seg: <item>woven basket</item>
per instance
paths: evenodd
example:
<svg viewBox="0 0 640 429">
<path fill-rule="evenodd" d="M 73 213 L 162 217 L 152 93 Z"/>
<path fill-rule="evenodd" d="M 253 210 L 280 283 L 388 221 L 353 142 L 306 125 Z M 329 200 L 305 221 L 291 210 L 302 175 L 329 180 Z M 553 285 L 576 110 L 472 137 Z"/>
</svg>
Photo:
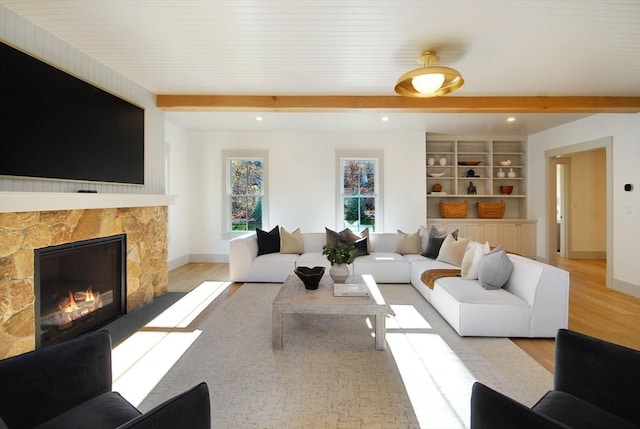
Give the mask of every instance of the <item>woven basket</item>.
<svg viewBox="0 0 640 429">
<path fill-rule="evenodd" d="M 467 210 L 468 206 L 466 199 L 464 202 L 452 202 L 440 201 L 439 206 L 442 219 L 443 218 L 465 218 L 467 214 Z"/>
<path fill-rule="evenodd" d="M 483 218 L 498 219 L 503 217 L 505 211 L 506 205 L 504 201 L 498 202 L 477 202 L 476 205 L 477 213 L 479 218 Z"/>
</svg>

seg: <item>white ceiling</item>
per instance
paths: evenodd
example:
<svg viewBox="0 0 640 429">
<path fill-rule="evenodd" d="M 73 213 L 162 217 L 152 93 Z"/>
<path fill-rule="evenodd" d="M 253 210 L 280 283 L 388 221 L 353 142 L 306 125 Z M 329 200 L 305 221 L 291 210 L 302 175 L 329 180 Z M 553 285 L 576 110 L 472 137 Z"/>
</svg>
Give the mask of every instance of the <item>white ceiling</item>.
<svg viewBox="0 0 640 429">
<path fill-rule="evenodd" d="M 424 49 L 435 49 L 441 58 L 440 65 L 456 68 L 464 75 L 465 85 L 452 96 L 526 95 L 585 95 L 640 96 L 640 0 L 200 0 L 0 0 L 1 4 L 72 45 L 154 93 L 266 95 L 391 95 L 398 76 L 418 66 L 415 60 Z M 517 121 L 505 128 L 505 115 L 483 114 L 389 114 L 390 121 L 380 124 L 380 112 L 358 112 L 340 113 L 265 113 L 263 122 L 255 121 L 256 113 L 169 113 L 169 119 L 192 128 L 245 129 L 312 129 L 373 127 L 408 127 L 446 133 L 533 133 L 586 115 L 520 114 Z"/>
</svg>

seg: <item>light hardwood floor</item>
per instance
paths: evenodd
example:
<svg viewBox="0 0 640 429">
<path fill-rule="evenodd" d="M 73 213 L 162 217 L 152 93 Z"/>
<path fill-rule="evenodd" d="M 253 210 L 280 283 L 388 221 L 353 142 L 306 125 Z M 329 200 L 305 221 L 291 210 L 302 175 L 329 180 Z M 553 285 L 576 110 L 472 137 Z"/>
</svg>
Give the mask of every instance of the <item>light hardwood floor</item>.
<svg viewBox="0 0 640 429">
<path fill-rule="evenodd" d="M 572 260 L 559 258 L 558 266 L 570 272 L 569 329 L 629 347 L 640 350 L 640 298 L 636 298 L 605 288 L 605 260 Z M 169 272 L 169 292 L 188 292 L 206 280 L 215 281 L 228 281 L 229 275 L 228 264 L 190 263 Z M 555 344 L 553 339 L 519 339 L 512 340 L 546 369 L 553 372 Z M 226 294 L 221 295 L 218 300 L 228 299 L 242 284 L 234 283 L 227 290 Z"/>
</svg>

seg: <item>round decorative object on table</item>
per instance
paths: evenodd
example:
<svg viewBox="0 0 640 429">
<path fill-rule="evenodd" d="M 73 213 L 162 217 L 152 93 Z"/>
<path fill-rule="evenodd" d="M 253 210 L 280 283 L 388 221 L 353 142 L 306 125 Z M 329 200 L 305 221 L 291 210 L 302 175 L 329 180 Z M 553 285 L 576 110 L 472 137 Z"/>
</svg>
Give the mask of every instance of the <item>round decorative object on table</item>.
<svg viewBox="0 0 640 429">
<path fill-rule="evenodd" d="M 335 284 L 336 283 L 344 283 L 349 276 L 350 272 L 347 264 L 336 264 L 331 266 L 329 273 Z"/>
<path fill-rule="evenodd" d="M 441 166 L 445 166 L 447 163 L 447 162 L 446 158 L 443 157 L 439 159 L 439 163 Z"/>
<path fill-rule="evenodd" d="M 294 272 L 300 279 L 304 284 L 306 289 L 311 290 L 316 290 L 318 287 L 321 279 L 325 272 L 325 268 L 321 266 L 314 266 L 313 268 L 302 266 L 295 268 Z"/>
<path fill-rule="evenodd" d="M 473 169 L 469 169 L 466 173 L 467 177 L 474 177 L 475 175 L 475 171 Z"/>
<path fill-rule="evenodd" d="M 502 168 L 500 168 L 497 173 L 497 177 L 500 178 L 504 178 L 506 175 Z"/>
<path fill-rule="evenodd" d="M 516 176 L 516 175 L 515 171 L 511 168 L 510 168 L 508 173 L 507 174 L 508 177 L 511 178 L 515 178 Z"/>
<path fill-rule="evenodd" d="M 499 164 L 503 166 L 507 166 L 511 165 L 511 160 L 509 159 L 503 159 L 505 160 L 501 160 L 500 159 Z"/>
<path fill-rule="evenodd" d="M 435 163 L 435 159 L 431 157 L 427 160 L 429 166 L 433 166 Z"/>
<path fill-rule="evenodd" d="M 433 185 L 431 189 L 433 193 L 434 192 L 441 192 L 442 190 L 442 185 L 439 183 L 437 183 Z"/>
</svg>

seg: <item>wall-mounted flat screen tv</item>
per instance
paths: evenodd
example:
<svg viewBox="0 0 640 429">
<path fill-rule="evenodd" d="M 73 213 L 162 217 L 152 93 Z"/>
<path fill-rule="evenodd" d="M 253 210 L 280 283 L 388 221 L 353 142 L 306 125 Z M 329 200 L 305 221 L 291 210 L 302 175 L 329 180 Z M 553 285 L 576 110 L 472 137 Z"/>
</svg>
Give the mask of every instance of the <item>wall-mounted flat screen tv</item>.
<svg viewBox="0 0 640 429">
<path fill-rule="evenodd" d="M 121 183 L 143 185 L 144 181 L 144 109 L 56 68 L 6 44 L 0 42 L 0 176 Z"/>
</svg>

